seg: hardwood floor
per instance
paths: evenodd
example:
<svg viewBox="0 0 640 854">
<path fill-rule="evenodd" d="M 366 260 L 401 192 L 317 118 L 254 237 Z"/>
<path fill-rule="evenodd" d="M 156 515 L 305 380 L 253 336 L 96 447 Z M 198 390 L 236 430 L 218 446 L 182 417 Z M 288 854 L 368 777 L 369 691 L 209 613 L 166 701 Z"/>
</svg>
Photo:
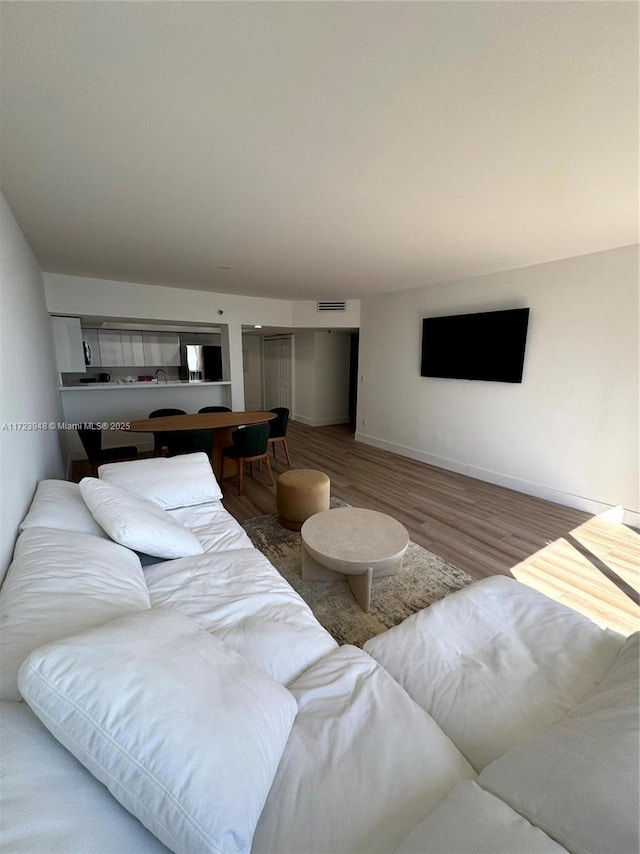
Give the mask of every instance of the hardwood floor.
<svg viewBox="0 0 640 854">
<path fill-rule="evenodd" d="M 345 426 L 313 428 L 290 421 L 287 439 L 294 468 L 317 468 L 329 474 L 332 494 L 353 505 L 379 510 L 398 518 L 407 528 L 412 540 L 478 578 L 499 574 L 513 576 L 585 614 L 599 624 L 627 634 L 640 628 L 640 538 L 638 533 L 609 517 L 613 515 L 596 516 L 434 467 L 356 442 L 352 432 Z M 265 470 L 245 479 L 245 494 L 239 497 L 235 479 L 223 483 L 224 507 L 239 520 L 275 511 L 275 492 Z M 274 477 L 287 468 L 283 451 L 279 447 L 274 465 Z"/>
<path fill-rule="evenodd" d="M 406 526 L 413 541 L 479 579 L 496 574 L 510 575 L 589 616 L 597 623 L 627 635 L 640 628 L 640 535 L 615 520 L 612 513 L 596 516 L 447 471 L 357 442 L 347 426 L 313 428 L 289 421 L 288 442 L 293 467 L 321 469 L 331 477 L 331 494 L 354 506 L 379 510 L 395 517 Z M 224 506 L 238 521 L 276 511 L 275 491 L 264 468 L 252 478 L 245 475 L 244 496 L 238 496 L 236 477 L 222 483 Z M 273 463 L 274 479 L 287 468 L 283 448 L 278 446 Z M 87 474 L 81 462 L 74 465 L 74 481 Z"/>
</svg>

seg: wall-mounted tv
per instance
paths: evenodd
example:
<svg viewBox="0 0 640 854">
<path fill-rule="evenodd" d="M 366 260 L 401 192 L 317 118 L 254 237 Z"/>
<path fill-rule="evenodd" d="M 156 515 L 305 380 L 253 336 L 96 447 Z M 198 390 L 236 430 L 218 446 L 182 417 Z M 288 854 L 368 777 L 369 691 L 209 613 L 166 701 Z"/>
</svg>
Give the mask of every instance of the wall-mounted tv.
<svg viewBox="0 0 640 854">
<path fill-rule="evenodd" d="M 421 376 L 517 383 L 522 383 L 524 360 L 529 314 L 529 308 L 514 309 L 447 316 L 423 318 L 421 362 Z"/>
</svg>

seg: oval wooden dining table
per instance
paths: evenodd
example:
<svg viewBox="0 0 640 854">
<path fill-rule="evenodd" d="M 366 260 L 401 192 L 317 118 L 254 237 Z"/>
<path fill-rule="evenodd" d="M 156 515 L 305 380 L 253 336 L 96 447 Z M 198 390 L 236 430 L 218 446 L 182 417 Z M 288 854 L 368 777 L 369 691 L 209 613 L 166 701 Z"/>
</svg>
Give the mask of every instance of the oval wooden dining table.
<svg viewBox="0 0 640 854">
<path fill-rule="evenodd" d="M 211 464 L 216 477 L 220 480 L 222 476 L 222 448 L 233 444 L 231 435 L 234 429 L 240 426 L 267 422 L 276 418 L 276 413 L 265 411 L 232 411 L 177 415 L 132 421 L 129 427 L 130 432 L 166 432 L 188 430 L 211 430 L 213 437 L 211 453 Z M 237 464 L 229 457 L 226 474 L 230 477 L 237 473 Z"/>
</svg>

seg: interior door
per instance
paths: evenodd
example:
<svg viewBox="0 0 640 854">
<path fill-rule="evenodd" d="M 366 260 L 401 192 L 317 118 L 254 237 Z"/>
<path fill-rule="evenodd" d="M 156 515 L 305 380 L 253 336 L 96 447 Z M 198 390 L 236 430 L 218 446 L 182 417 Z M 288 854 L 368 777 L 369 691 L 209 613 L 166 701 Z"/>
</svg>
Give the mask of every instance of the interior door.
<svg viewBox="0 0 640 854">
<path fill-rule="evenodd" d="M 283 338 L 271 339 L 265 338 L 264 343 L 264 407 L 266 411 L 276 407 L 285 407 L 292 411 L 292 352 L 291 337 L 281 337 Z"/>
</svg>

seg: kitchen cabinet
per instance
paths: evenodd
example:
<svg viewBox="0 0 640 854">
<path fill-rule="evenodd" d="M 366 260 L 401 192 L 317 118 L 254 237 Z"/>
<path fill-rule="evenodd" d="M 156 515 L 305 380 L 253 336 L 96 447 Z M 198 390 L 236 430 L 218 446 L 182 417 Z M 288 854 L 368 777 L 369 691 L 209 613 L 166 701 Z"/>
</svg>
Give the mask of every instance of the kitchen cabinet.
<svg viewBox="0 0 640 854">
<path fill-rule="evenodd" d="M 142 332 L 142 338 L 144 357 L 144 364 L 147 366 L 180 366 L 180 340 L 178 335 L 173 333 L 152 333 Z"/>
<path fill-rule="evenodd" d="M 82 333 L 83 341 L 85 346 L 84 351 L 85 365 L 88 367 L 98 367 L 103 365 L 100 357 L 100 349 L 98 335 L 98 330 L 94 328 L 83 328 Z"/>
<path fill-rule="evenodd" d="M 136 332 L 126 333 L 122 332 L 121 339 L 123 364 L 126 366 L 141 366 L 145 365 L 143 342 L 141 332 Z"/>
<path fill-rule="evenodd" d="M 145 366 L 162 365 L 162 352 L 160 338 L 160 333 L 151 333 L 143 332 L 142 335 L 144 362 Z"/>
<path fill-rule="evenodd" d="M 111 330 L 99 330 L 98 334 L 100 345 L 100 353 L 103 367 L 117 367 L 121 366 L 134 367 L 141 367 L 145 365 L 145 357 L 141 332 L 123 332 Z"/>
<path fill-rule="evenodd" d="M 178 335 L 173 333 L 161 333 L 161 349 L 163 360 L 162 364 L 165 366 L 180 366 L 181 362 L 180 355 L 180 339 Z"/>
<path fill-rule="evenodd" d="M 62 317 L 51 317 L 59 372 L 86 372 L 86 365 L 93 367 L 135 367 L 152 366 L 157 367 L 180 366 L 180 337 L 177 333 L 159 332 L 126 331 L 90 328 L 81 328 L 80 318 Z"/>
<path fill-rule="evenodd" d="M 121 332 L 106 330 L 100 329 L 98 335 L 101 361 L 103 366 L 109 367 L 124 366 Z"/>
<path fill-rule="evenodd" d="M 84 357 L 82 331 L 79 318 L 71 317 L 52 316 L 51 319 L 58 372 L 73 372 L 82 373 L 86 372 Z"/>
</svg>

